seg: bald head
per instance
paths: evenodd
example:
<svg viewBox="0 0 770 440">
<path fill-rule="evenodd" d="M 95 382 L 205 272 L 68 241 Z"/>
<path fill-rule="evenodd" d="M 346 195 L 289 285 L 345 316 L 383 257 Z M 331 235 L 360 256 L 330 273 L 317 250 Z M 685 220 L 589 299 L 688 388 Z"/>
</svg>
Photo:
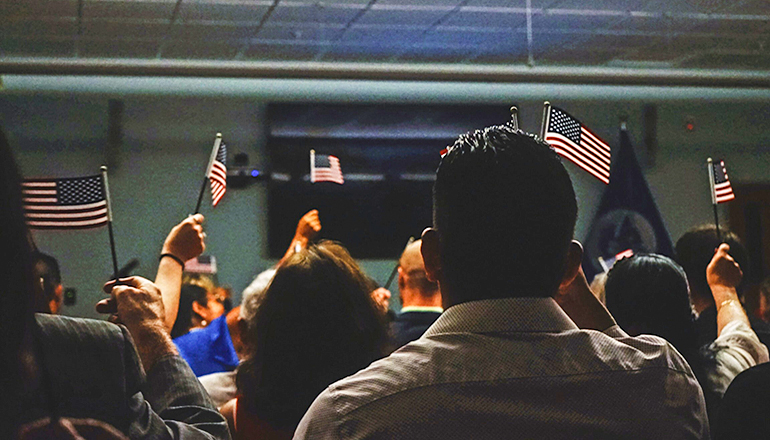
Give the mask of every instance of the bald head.
<svg viewBox="0 0 770 440">
<path fill-rule="evenodd" d="M 422 271 L 424 272 L 424 265 L 420 249 L 422 241 L 419 239 L 409 244 L 405 249 L 399 261 L 399 266 L 407 272 L 411 272 L 415 270 Z"/>
<path fill-rule="evenodd" d="M 409 306 L 432 306 L 436 305 L 440 306 L 441 300 L 437 284 L 428 280 L 426 276 L 423 260 L 421 253 L 421 245 L 422 241 L 418 239 L 407 246 L 404 251 L 399 261 L 399 266 L 398 270 L 399 276 L 398 282 L 401 297 L 402 307 Z"/>
</svg>

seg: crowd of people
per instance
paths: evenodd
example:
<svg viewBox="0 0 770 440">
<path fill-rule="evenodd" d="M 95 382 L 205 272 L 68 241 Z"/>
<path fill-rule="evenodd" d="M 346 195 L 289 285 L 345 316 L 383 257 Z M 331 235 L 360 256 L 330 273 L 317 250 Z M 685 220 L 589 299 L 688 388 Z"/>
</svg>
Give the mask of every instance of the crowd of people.
<svg viewBox="0 0 770 440">
<path fill-rule="evenodd" d="M 19 173 L 8 142 L 0 131 L 0 242 L 8 258 L 0 268 L 4 292 L 0 296 L 2 411 L 0 438 L 368 439 L 387 438 L 454 439 L 649 439 L 741 439 L 770 437 L 766 419 L 770 326 L 743 310 L 740 293 L 747 253 L 734 233 L 718 235 L 713 225 L 692 229 L 677 241 L 675 258 L 643 253 L 620 260 L 592 286 L 582 272 L 583 246 L 573 238 L 578 207 L 571 181 L 558 155 L 542 140 L 505 124 L 462 134 L 441 158 L 433 191 L 433 225 L 405 247 L 397 266 L 400 313 L 389 312 L 390 291 L 370 280 L 341 243 L 317 239 L 322 229 L 319 213 L 312 209 L 300 219 L 284 258 L 261 274 L 241 293 L 241 303 L 233 308 L 215 283 L 184 275 L 184 263 L 205 251 L 204 217 L 199 214 L 183 219 L 165 238 L 154 282 L 136 275 L 107 282 L 103 288 L 110 296 L 95 307 L 110 318 L 103 321 L 59 316 L 63 286 L 56 259 L 36 249 L 24 221 Z"/>
</svg>

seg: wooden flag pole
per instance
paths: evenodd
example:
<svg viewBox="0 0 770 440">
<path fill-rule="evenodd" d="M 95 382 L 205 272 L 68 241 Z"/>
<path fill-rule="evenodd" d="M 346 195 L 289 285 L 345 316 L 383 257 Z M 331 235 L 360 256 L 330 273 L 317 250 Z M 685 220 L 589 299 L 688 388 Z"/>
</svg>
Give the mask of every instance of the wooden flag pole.
<svg viewBox="0 0 770 440">
<path fill-rule="evenodd" d="M 200 190 L 194 214 L 198 214 L 200 210 L 201 205 L 206 186 L 209 181 L 209 177 L 214 161 L 216 158 L 221 143 L 222 137 L 221 133 L 217 133 L 214 143 L 213 149 L 206 170 L 202 184 Z"/>
<path fill-rule="evenodd" d="M 400 254 L 398 258 L 398 259 L 384 287 L 385 289 L 390 290 L 390 286 L 397 272 L 398 268 L 400 264 Z M 415 241 L 415 237 L 410 236 L 405 246 L 404 245 L 404 250 L 412 243 Z"/>
<path fill-rule="evenodd" d="M 520 129 L 518 117 L 518 110 L 517 106 L 512 106 L 510 107 L 511 119 L 511 123 L 513 127 L 516 131 Z"/>
<path fill-rule="evenodd" d="M 119 273 L 115 245 L 113 227 L 113 219 L 111 207 L 111 201 L 108 181 L 107 166 L 100 166 L 103 186 L 103 189 L 107 207 L 107 221 L 110 244 L 113 267 L 113 279 L 117 279 Z"/>
<path fill-rule="evenodd" d="M 707 160 L 707 166 L 708 170 L 710 187 L 712 204 L 715 222 L 716 231 L 718 239 L 721 244 L 722 240 L 719 222 L 717 205 L 715 185 L 715 178 L 712 158 L 709 157 Z"/>
<path fill-rule="evenodd" d="M 540 136 L 541 140 L 544 140 L 546 127 L 547 124 L 550 111 L 551 105 L 549 101 L 545 101 L 544 104 L 544 108 L 543 115 L 541 123 Z"/>
</svg>

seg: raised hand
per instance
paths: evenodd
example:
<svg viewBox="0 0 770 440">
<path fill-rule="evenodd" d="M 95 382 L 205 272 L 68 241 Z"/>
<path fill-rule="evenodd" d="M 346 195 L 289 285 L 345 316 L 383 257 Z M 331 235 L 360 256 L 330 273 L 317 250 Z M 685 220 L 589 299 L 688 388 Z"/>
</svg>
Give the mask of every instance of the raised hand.
<svg viewBox="0 0 770 440">
<path fill-rule="evenodd" d="M 732 288 L 736 288 L 742 280 L 743 272 L 738 264 L 729 253 L 730 247 L 727 243 L 723 243 L 716 249 L 715 253 L 706 269 L 706 276 L 709 286 L 722 286 Z"/>
<path fill-rule="evenodd" d="M 322 226 L 319 217 L 319 211 L 314 209 L 304 214 L 298 223 L 295 235 L 295 239 L 299 238 L 304 239 L 306 243 L 315 238 L 321 230 Z"/>
<path fill-rule="evenodd" d="M 200 214 L 196 214 L 188 217 L 172 229 L 165 240 L 162 250 L 162 254 L 170 254 L 178 258 L 183 261 L 187 261 L 200 255 L 205 249 L 205 239 L 206 235 L 203 231 L 204 216 Z"/>
</svg>

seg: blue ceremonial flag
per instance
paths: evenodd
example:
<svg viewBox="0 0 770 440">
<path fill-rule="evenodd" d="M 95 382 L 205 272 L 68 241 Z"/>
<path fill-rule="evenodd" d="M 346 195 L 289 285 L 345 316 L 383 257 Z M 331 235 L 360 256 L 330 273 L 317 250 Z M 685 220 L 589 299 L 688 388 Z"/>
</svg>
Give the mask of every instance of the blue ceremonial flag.
<svg viewBox="0 0 770 440">
<path fill-rule="evenodd" d="M 599 259 L 607 260 L 626 250 L 631 250 L 633 254 L 644 253 L 655 253 L 673 256 L 673 244 L 651 193 L 633 150 L 628 132 L 623 124 L 620 134 L 620 144 L 614 159 L 610 181 L 603 194 L 595 217 L 585 243 L 585 255 L 583 261 L 583 268 L 589 281 L 595 275 L 603 271 Z"/>
</svg>

